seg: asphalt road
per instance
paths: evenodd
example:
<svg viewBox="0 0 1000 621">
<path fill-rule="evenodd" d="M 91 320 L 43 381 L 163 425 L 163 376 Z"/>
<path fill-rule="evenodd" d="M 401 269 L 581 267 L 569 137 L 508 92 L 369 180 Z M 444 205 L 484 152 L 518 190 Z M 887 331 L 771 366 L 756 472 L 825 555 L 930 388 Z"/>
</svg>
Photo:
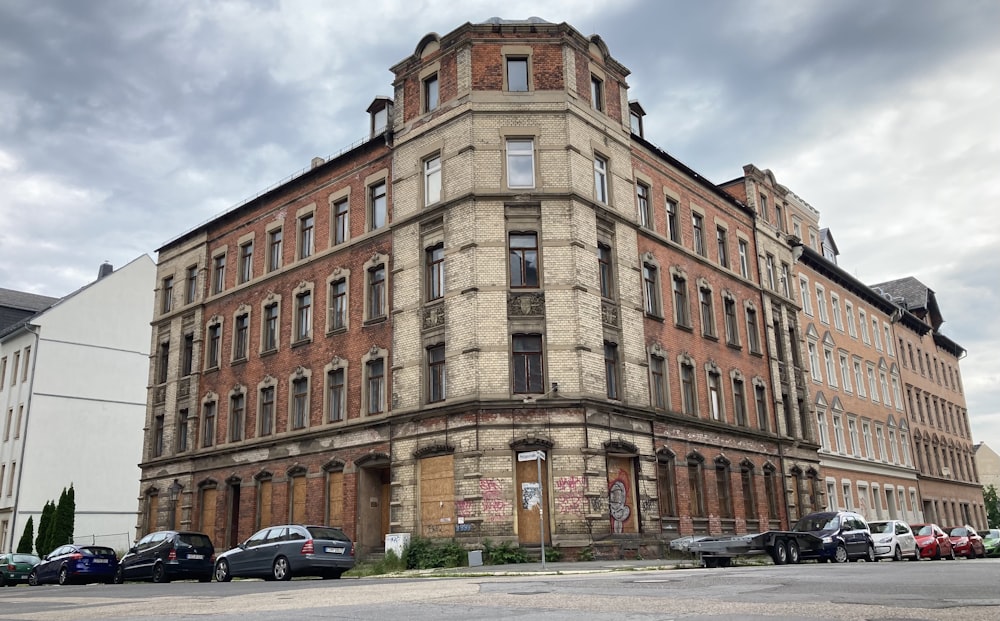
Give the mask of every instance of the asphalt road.
<svg viewBox="0 0 1000 621">
<path fill-rule="evenodd" d="M 299 619 L 440 621 L 510 619 L 565 621 L 582 619 L 719 621 L 802 620 L 900 621 L 914 619 L 979 621 L 1000 619 L 1000 559 L 979 560 L 860 563 L 838 565 L 810 563 L 777 567 L 769 565 L 720 569 L 632 570 L 574 573 L 497 576 L 373 578 L 334 581 L 298 580 L 288 583 L 241 580 L 227 584 L 182 582 L 160 585 L 136 583 L 113 585 L 19 587 L 0 589 L 0 619 L 60 621 L 82 619 L 212 619 L 248 621 L 278 619 Z"/>
</svg>

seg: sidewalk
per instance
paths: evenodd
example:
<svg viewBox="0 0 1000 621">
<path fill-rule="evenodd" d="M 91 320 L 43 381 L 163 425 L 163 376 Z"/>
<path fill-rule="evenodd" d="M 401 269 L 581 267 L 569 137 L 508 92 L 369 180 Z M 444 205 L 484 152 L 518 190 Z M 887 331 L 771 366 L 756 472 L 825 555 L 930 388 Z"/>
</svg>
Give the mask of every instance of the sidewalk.
<svg viewBox="0 0 1000 621">
<path fill-rule="evenodd" d="M 609 560 L 562 562 L 546 562 L 543 569 L 542 562 L 536 562 L 502 565 L 486 565 L 471 567 L 439 568 L 423 570 L 409 570 L 396 575 L 405 576 L 432 576 L 436 577 L 457 576 L 502 576 L 601 573 L 620 571 L 647 571 L 698 567 L 697 561 L 657 559 L 647 560 Z"/>
</svg>

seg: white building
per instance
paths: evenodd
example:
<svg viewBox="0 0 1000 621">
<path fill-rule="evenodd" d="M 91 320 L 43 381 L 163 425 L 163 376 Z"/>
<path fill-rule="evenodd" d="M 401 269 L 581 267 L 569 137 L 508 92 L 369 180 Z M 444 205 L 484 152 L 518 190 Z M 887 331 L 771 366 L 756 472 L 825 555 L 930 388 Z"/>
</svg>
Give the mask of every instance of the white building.
<svg viewBox="0 0 1000 621">
<path fill-rule="evenodd" d="M 135 484 L 141 474 L 137 465 L 141 456 L 149 360 L 150 330 L 156 268 L 150 256 L 144 254 L 116 271 L 106 264 L 101 266 L 98 279 L 37 313 L 0 330 L 0 413 L 3 417 L 3 435 L 0 440 L 0 553 L 15 550 L 29 516 L 34 518 L 36 535 L 40 514 L 47 500 L 57 501 L 64 487 L 74 485 L 76 505 L 75 534 L 77 541 L 97 542 L 121 549 L 129 544 L 136 519 Z"/>
</svg>

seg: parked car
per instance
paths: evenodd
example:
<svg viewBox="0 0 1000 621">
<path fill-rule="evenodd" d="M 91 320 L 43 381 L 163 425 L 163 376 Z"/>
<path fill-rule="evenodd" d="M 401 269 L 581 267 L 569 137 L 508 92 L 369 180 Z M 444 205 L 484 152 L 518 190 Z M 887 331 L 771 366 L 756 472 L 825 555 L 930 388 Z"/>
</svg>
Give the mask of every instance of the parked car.
<svg viewBox="0 0 1000 621">
<path fill-rule="evenodd" d="M 973 527 L 967 525 L 959 527 L 954 527 L 947 529 L 953 548 L 955 555 L 973 559 L 977 557 L 985 557 L 985 549 L 982 538 Z"/>
<path fill-rule="evenodd" d="M 150 580 L 156 583 L 164 583 L 176 579 L 197 579 L 202 582 L 210 582 L 214 573 L 215 552 L 214 547 L 209 537 L 203 533 L 173 530 L 150 533 L 140 539 L 119 562 L 114 582 L 120 584 L 127 580 Z"/>
<path fill-rule="evenodd" d="M 862 516 L 853 512 L 842 511 L 838 512 L 817 512 L 806 515 L 797 522 L 792 530 L 796 532 L 809 532 L 822 540 L 822 546 L 806 550 L 804 545 L 799 557 L 803 559 L 815 558 L 823 562 L 832 561 L 842 563 L 851 560 L 864 559 L 870 562 L 875 562 L 875 546 L 869 526 Z"/>
<path fill-rule="evenodd" d="M 928 558 L 936 560 L 943 558 L 955 559 L 954 551 L 949 536 L 936 524 L 915 524 L 910 526 L 914 533 L 919 553 L 920 558 Z"/>
<path fill-rule="evenodd" d="M 985 553 L 989 557 L 996 557 L 1000 556 L 1000 529 L 990 529 L 982 535 Z"/>
<path fill-rule="evenodd" d="M 289 580 L 293 576 L 308 575 L 339 579 L 341 574 L 354 566 L 354 544 L 341 529 L 325 526 L 281 525 L 263 528 L 237 547 L 218 555 L 215 565 L 214 575 L 218 582 L 228 582 L 234 577 L 258 577 L 270 580 Z"/>
<path fill-rule="evenodd" d="M 40 562 L 39 557 L 29 554 L 4 554 L 0 556 L 0 587 L 5 586 L 14 586 L 20 583 L 26 583 L 30 571 L 32 567 Z"/>
<path fill-rule="evenodd" d="M 919 556 L 915 537 L 911 528 L 907 523 L 897 520 L 870 522 L 869 525 L 875 545 L 876 559 L 891 558 L 895 561 L 899 561 L 905 558 L 909 560 L 918 560 Z"/>
<path fill-rule="evenodd" d="M 43 558 L 40 563 L 34 566 L 28 574 L 28 584 L 34 586 L 49 583 L 64 585 L 73 583 L 112 582 L 117 568 L 118 560 L 114 550 L 105 546 L 68 544 L 59 547 Z"/>
</svg>

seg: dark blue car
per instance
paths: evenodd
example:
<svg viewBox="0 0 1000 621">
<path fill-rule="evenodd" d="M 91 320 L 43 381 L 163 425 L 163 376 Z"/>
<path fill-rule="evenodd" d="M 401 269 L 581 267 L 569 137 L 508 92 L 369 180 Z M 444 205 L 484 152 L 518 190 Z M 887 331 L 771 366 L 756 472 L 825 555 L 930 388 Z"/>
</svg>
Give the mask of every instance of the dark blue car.
<svg viewBox="0 0 1000 621">
<path fill-rule="evenodd" d="M 869 526 L 863 517 L 858 514 L 848 511 L 813 512 L 800 519 L 793 528 L 793 532 L 804 532 L 812 534 L 821 540 L 823 544 L 800 550 L 802 559 L 815 558 L 822 562 L 832 561 L 839 563 L 861 559 L 871 562 L 875 562 L 875 549 Z"/>
<path fill-rule="evenodd" d="M 49 583 L 57 583 L 61 585 L 92 583 L 96 582 L 111 583 L 117 570 L 118 560 L 114 550 L 105 546 L 68 544 L 56 548 L 31 570 L 28 576 L 28 583 L 32 586 Z"/>
</svg>

